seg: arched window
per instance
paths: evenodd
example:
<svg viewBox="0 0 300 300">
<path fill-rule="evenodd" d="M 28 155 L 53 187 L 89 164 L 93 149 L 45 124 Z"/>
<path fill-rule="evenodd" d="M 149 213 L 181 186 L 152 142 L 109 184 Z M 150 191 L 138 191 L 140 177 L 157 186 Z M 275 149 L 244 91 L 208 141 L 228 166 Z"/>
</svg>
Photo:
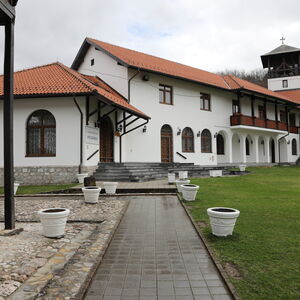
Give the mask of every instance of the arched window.
<svg viewBox="0 0 300 300">
<path fill-rule="evenodd" d="M 204 129 L 201 134 L 201 152 L 204 153 L 211 153 L 212 151 L 211 134 L 209 130 L 208 129 Z"/>
<path fill-rule="evenodd" d="M 218 134 L 217 137 L 217 154 L 220 155 L 224 155 L 225 153 L 224 137 L 220 134 Z"/>
<path fill-rule="evenodd" d="M 54 116 L 48 111 L 44 110 L 38 110 L 33 112 L 28 119 L 27 124 L 27 150 L 26 152 L 27 156 L 56 156 L 56 124 Z"/>
<path fill-rule="evenodd" d="M 192 129 L 188 127 L 187 127 L 183 129 L 182 134 L 182 152 L 194 152 L 194 135 Z"/>
<path fill-rule="evenodd" d="M 292 142 L 292 155 L 297 155 L 297 144 L 296 139 L 293 139 Z"/>
<path fill-rule="evenodd" d="M 249 157 L 250 153 L 250 147 L 249 140 L 250 139 L 246 138 L 245 143 L 246 151 L 246 155 L 248 155 Z"/>
</svg>

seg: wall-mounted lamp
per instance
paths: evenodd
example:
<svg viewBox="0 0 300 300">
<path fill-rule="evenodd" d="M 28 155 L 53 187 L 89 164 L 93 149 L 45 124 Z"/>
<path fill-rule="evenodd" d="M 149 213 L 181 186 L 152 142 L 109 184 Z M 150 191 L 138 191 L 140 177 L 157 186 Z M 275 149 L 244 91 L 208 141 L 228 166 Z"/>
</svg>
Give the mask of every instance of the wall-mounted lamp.
<svg viewBox="0 0 300 300">
<path fill-rule="evenodd" d="M 179 128 L 178 127 L 177 135 L 179 136 L 181 133 L 181 129 Z"/>
<path fill-rule="evenodd" d="M 218 134 L 218 133 L 217 131 L 214 135 L 214 138 L 217 138 Z"/>
<path fill-rule="evenodd" d="M 145 74 L 142 78 L 143 81 L 149 81 L 149 75 L 147 74 Z"/>
<path fill-rule="evenodd" d="M 198 137 L 200 137 L 201 134 L 200 131 L 198 131 L 197 136 Z"/>
<path fill-rule="evenodd" d="M 145 125 L 143 128 L 142 132 L 143 131 L 144 134 L 147 130 L 147 126 Z"/>
<path fill-rule="evenodd" d="M 121 132 L 123 128 L 122 124 L 121 124 L 117 127 L 117 131 L 120 132 Z"/>
</svg>

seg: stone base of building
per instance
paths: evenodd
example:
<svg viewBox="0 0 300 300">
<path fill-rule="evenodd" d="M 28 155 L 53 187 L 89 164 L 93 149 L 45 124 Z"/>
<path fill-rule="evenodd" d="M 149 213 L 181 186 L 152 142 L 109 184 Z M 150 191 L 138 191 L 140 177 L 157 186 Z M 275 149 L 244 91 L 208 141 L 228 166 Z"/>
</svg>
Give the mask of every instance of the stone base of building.
<svg viewBox="0 0 300 300">
<path fill-rule="evenodd" d="M 14 173 L 15 181 L 23 185 L 35 185 L 52 184 L 75 183 L 77 182 L 78 166 L 39 166 L 35 167 L 14 167 Z M 0 182 L 3 187 L 3 180 L 4 182 L 3 173 L 3 167 L 0 170 Z"/>
</svg>

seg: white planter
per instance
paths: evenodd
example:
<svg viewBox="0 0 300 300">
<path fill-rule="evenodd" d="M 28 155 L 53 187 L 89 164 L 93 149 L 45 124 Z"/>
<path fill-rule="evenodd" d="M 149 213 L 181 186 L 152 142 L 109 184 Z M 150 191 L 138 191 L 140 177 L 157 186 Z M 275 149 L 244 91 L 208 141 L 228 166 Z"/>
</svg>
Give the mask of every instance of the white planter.
<svg viewBox="0 0 300 300">
<path fill-rule="evenodd" d="M 168 173 L 168 183 L 171 184 L 175 183 L 176 177 L 175 173 Z"/>
<path fill-rule="evenodd" d="M 180 194 L 182 191 L 181 185 L 185 184 L 189 184 L 190 182 L 190 180 L 176 180 L 175 182 L 176 184 L 177 190 Z"/>
<path fill-rule="evenodd" d="M 14 183 L 14 195 L 16 195 L 18 187 L 19 187 L 19 183 Z"/>
<path fill-rule="evenodd" d="M 40 219 L 42 225 L 43 235 L 46 237 L 52 237 L 52 238 L 56 237 L 61 237 L 63 236 L 65 232 L 65 228 L 67 220 L 68 215 L 70 214 L 70 210 L 65 208 L 50 208 L 46 209 L 43 209 L 38 211 L 38 215 Z"/>
<path fill-rule="evenodd" d="M 82 191 L 84 195 L 84 199 L 86 203 L 93 203 L 93 204 L 98 202 L 98 200 L 101 189 L 100 187 L 92 186 L 88 187 L 84 187 L 83 186 Z"/>
<path fill-rule="evenodd" d="M 77 176 L 78 182 L 82 184 L 83 182 L 84 184 L 84 178 L 87 177 L 88 177 L 88 173 L 80 173 L 82 174 L 77 174 Z"/>
<path fill-rule="evenodd" d="M 209 170 L 209 176 L 212 177 L 222 177 L 222 170 Z"/>
<path fill-rule="evenodd" d="M 214 208 L 209 208 L 207 209 L 207 213 L 209 217 L 212 230 L 212 233 L 216 236 L 222 236 L 224 237 L 232 234 L 236 221 L 240 213 L 240 211 L 232 208 L 220 207 L 212 207 Z"/>
<path fill-rule="evenodd" d="M 103 184 L 106 194 L 114 194 L 116 193 L 117 185 L 118 187 L 118 182 L 103 182 Z"/>
<path fill-rule="evenodd" d="M 240 164 L 239 166 L 239 170 L 243 172 L 245 171 L 246 167 L 246 165 L 244 164 Z"/>
<path fill-rule="evenodd" d="M 183 184 L 182 186 L 181 184 L 183 199 L 187 201 L 194 201 L 196 197 L 199 187 L 198 185 L 190 184 Z"/>
<path fill-rule="evenodd" d="M 180 171 L 178 172 L 179 176 L 179 180 L 180 179 L 184 180 L 188 178 L 188 171 Z"/>
</svg>

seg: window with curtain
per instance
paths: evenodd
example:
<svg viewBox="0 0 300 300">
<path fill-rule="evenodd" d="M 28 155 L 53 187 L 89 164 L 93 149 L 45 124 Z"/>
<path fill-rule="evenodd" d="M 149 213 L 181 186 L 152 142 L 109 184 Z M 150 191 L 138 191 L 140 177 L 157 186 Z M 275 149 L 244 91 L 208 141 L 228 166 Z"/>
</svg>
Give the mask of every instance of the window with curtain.
<svg viewBox="0 0 300 300">
<path fill-rule="evenodd" d="M 188 127 L 186 127 L 182 132 L 182 152 L 194 152 L 194 135 L 192 129 Z"/>
<path fill-rule="evenodd" d="M 292 142 L 292 155 L 297 155 L 297 144 L 296 139 L 293 139 Z"/>
<path fill-rule="evenodd" d="M 208 129 L 204 129 L 201 134 L 201 152 L 204 153 L 211 153 L 212 151 L 211 133 L 210 132 Z"/>
<path fill-rule="evenodd" d="M 56 156 L 56 122 L 54 117 L 49 111 L 43 110 L 39 110 L 32 113 L 29 117 L 27 123 L 27 147 L 26 156 Z"/>
</svg>

